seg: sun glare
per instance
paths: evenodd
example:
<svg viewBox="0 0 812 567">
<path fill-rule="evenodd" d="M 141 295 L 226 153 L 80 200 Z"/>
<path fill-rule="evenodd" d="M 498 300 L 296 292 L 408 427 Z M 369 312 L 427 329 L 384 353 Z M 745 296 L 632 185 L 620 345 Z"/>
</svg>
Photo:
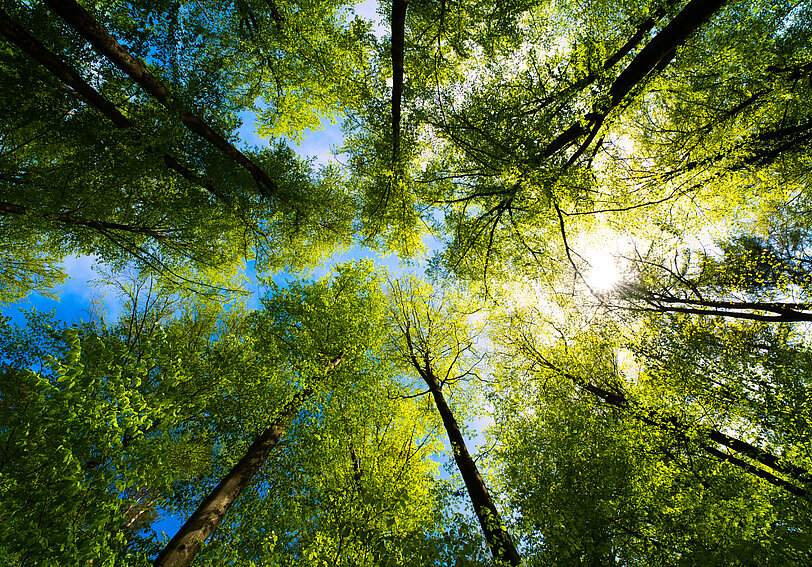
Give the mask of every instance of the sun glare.
<svg viewBox="0 0 812 567">
<path fill-rule="evenodd" d="M 588 259 L 590 266 L 585 275 L 586 283 L 593 289 L 597 291 L 607 291 L 613 288 L 620 278 L 620 273 L 615 259 L 608 251 L 604 250 L 593 255 Z"/>
</svg>

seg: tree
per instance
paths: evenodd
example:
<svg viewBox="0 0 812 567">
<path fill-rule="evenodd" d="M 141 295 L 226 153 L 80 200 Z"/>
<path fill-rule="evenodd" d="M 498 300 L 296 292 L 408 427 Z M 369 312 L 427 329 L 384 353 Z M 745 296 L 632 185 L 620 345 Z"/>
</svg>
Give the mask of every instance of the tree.
<svg viewBox="0 0 812 567">
<path fill-rule="evenodd" d="M 206 468 L 210 449 L 181 425 L 195 406 L 182 398 L 182 393 L 195 378 L 183 360 L 181 347 L 161 331 L 145 334 L 129 346 L 115 330 L 100 333 L 89 326 L 71 327 L 55 322 L 43 315 L 30 314 L 25 330 L 2 321 L 2 424 L 0 428 L 3 449 L 0 461 L 4 515 L 0 554 L 12 564 L 82 563 L 102 559 L 110 565 L 116 555 L 125 553 L 128 539 L 136 538 L 136 522 L 146 507 L 167 503 L 167 485 Z"/>
<path fill-rule="evenodd" d="M 433 296 L 429 288 L 416 280 L 404 285 L 397 282 L 390 285 L 392 300 L 391 315 L 393 326 L 398 332 L 394 347 L 396 355 L 419 375 L 429 389 L 446 430 L 454 458 L 464 482 L 484 536 L 496 564 L 520 565 L 522 561 L 509 532 L 502 520 L 475 462 L 468 450 L 457 420 L 448 403 L 443 389 L 455 386 L 460 380 L 475 376 L 473 368 L 462 370 L 473 353 L 473 339 L 468 336 L 464 306 L 453 304 L 454 298 Z"/>
<path fill-rule="evenodd" d="M 494 434 L 501 443 L 495 457 L 501 494 L 510 495 L 511 505 L 522 511 L 525 538 L 540 564 L 628 564 L 667 565 L 679 560 L 689 565 L 721 560 L 735 564 L 792 564 L 808 557 L 809 541 L 795 536 L 808 512 L 808 472 L 795 476 L 803 459 L 786 459 L 798 452 L 776 440 L 778 435 L 756 435 L 758 447 L 733 438 L 738 434 L 751 439 L 755 421 L 731 413 L 723 415 L 693 396 L 712 394 L 706 382 L 725 371 L 717 365 L 713 372 L 698 372 L 697 390 L 691 391 L 662 379 L 661 368 L 682 376 L 689 364 L 647 356 L 619 365 L 618 349 L 624 344 L 612 339 L 613 329 L 553 341 L 538 335 L 541 325 L 527 326 L 514 318 L 503 339 L 500 372 L 505 376 L 495 392 L 496 426 Z M 676 345 L 675 356 L 685 357 L 695 346 Z M 764 539 L 754 527 L 770 524 L 771 534 Z M 771 524 L 765 518 L 780 516 L 785 522 Z M 782 541 L 781 548 L 764 543 Z M 640 370 L 628 375 L 636 362 Z"/>
<path fill-rule="evenodd" d="M 429 152 L 418 146 L 410 150 L 410 173 L 400 181 L 409 196 L 392 198 L 391 207 L 415 209 L 411 216 L 414 220 L 440 206 L 446 214 L 446 230 L 455 239 L 449 243 L 447 263 L 462 270 L 467 256 L 481 270 L 503 257 L 510 258 L 513 248 L 527 252 L 535 242 L 532 224 L 546 208 L 559 209 L 546 225 L 556 232 L 562 211 L 558 201 L 566 197 L 552 189 L 556 185 L 563 190 L 585 176 L 595 152 L 588 150 L 609 114 L 621 112 L 642 89 L 636 88 L 648 74 L 657 74 L 656 65 L 666 66 L 673 57 L 676 47 L 704 23 L 722 3 L 691 3 L 633 56 L 629 55 L 653 26 L 649 13 L 619 13 L 613 16 L 631 36 L 603 40 L 610 45 L 571 65 L 577 76 L 571 80 L 566 69 L 559 75 L 535 77 L 543 72 L 541 56 L 535 57 L 547 40 L 546 30 L 530 30 L 520 38 L 531 47 L 527 70 L 516 64 L 509 39 L 502 44 L 491 36 L 487 44 L 501 46 L 479 69 L 479 86 L 462 73 L 452 78 L 448 84 L 436 84 L 438 97 L 428 91 L 414 102 L 415 129 L 426 131 L 425 144 L 442 144 L 443 152 Z M 476 20 L 452 40 L 473 49 L 486 41 L 478 37 L 482 20 Z M 510 19 L 542 13 L 542 8 L 509 5 Z M 571 82 L 574 88 L 564 88 L 558 93 L 536 93 L 545 85 Z M 599 53 L 608 53 L 603 76 L 597 82 L 591 70 L 602 66 Z M 567 148 L 576 148 L 574 157 L 561 158 Z M 359 157 L 359 163 L 365 168 L 370 159 Z M 522 226 L 528 226 L 526 238 L 522 239 Z M 593 83 L 600 89 L 597 93 L 589 92 Z M 575 51 L 571 57 L 577 60 L 583 52 Z M 655 21 L 664 14 L 654 10 Z M 576 99 L 575 94 L 583 94 L 586 100 Z M 555 59 L 548 64 L 564 65 Z M 465 88 L 455 81 L 467 81 Z"/>
<path fill-rule="evenodd" d="M 240 49 L 241 36 L 220 32 L 237 23 L 234 5 L 213 22 L 190 5 L 163 13 L 152 7 L 139 7 L 148 21 L 142 25 L 122 15 L 120 6 L 110 7 L 103 22 L 79 5 L 59 3 L 54 7 L 101 52 L 98 56 L 87 50 L 84 38 L 60 33 L 54 16 L 39 6 L 2 13 L 5 57 L 5 148 L 0 212 L 7 233 L 36 241 L 39 263 L 48 266 L 67 252 L 93 254 L 118 268 L 132 261 L 147 272 L 160 273 L 178 283 L 207 283 L 215 288 L 235 286 L 231 281 L 242 261 L 256 259 L 258 269 L 302 268 L 347 242 L 352 218 L 351 196 L 338 187 L 337 171 L 327 168 L 316 174 L 283 144 L 245 153 L 232 144 L 239 110 L 254 108 L 255 98 L 266 92 L 267 82 L 252 86 L 247 96 L 241 82 L 249 77 L 223 72 L 223 58 Z M 364 73 L 361 55 L 349 39 L 360 32 L 337 17 L 296 33 L 305 40 L 317 37 L 319 46 L 343 37 L 338 47 L 356 54 L 348 59 Z M 312 97 L 308 112 L 335 113 L 336 99 L 350 98 L 350 87 L 323 92 L 323 106 L 313 94 L 315 77 L 299 76 L 290 87 Z M 284 127 L 286 132 L 312 125 L 312 119 L 285 115 L 304 110 L 299 102 L 275 110 L 278 119 L 298 124 Z M 168 19 L 169 28 L 151 37 L 143 31 L 160 19 Z M 232 45 L 213 52 L 207 38 L 231 37 Z M 32 260 L 27 263 L 35 280 L 47 274 Z M 179 35 L 181 27 L 196 30 L 197 36 Z M 181 60 L 190 62 L 180 78 L 178 66 Z M 152 71 L 141 61 L 149 55 Z M 36 97 L 20 97 L 26 92 L 39 92 Z M 327 18 L 334 7 L 319 11 Z M 137 85 L 146 87 L 146 94 L 139 93 Z"/>
<path fill-rule="evenodd" d="M 138 519 L 162 514 L 161 509 L 195 510 L 181 529 L 154 559 L 156 565 L 189 564 L 208 539 L 201 560 L 218 562 L 227 558 L 272 557 L 267 538 L 275 532 L 279 557 L 350 564 L 378 564 L 385 556 L 392 565 L 407 557 L 429 566 L 462 544 L 444 541 L 445 507 L 444 484 L 433 481 L 437 465 L 430 457 L 437 449 L 436 426 L 423 409 L 391 395 L 398 387 L 392 366 L 382 357 L 384 301 L 381 280 L 365 264 L 340 266 L 334 275 L 318 282 L 298 282 L 267 297 L 262 311 L 219 314 L 192 304 L 185 312 L 161 290 L 130 289 L 131 309 L 123 321 L 109 330 L 100 322 L 73 329 L 47 326 L 47 319 L 33 316 L 26 334 L 7 325 L 4 329 L 5 378 L 2 470 L 4 506 L 14 520 L 5 524 L 2 552 L 11 562 L 142 561 L 156 552 L 155 540 L 142 540 L 135 531 Z M 227 532 L 212 536 L 233 506 L 240 518 L 227 524 Z M 271 455 L 286 432 L 292 437 L 275 457 Z M 264 524 L 258 540 L 251 527 Z M 45 359 L 54 352 L 50 369 Z"/>
<path fill-rule="evenodd" d="M 774 199 L 792 162 L 798 165 L 794 175 L 804 172 L 807 87 L 803 80 L 808 52 L 801 47 L 808 33 L 808 12 L 791 1 L 761 8 L 748 2 L 690 3 L 660 2 L 630 6 L 595 2 L 590 5 L 511 3 L 489 12 L 485 5 L 466 13 L 468 26 L 443 26 L 443 18 L 458 16 L 452 5 L 435 6 L 432 20 L 438 31 L 410 3 L 406 34 L 414 59 L 406 58 L 405 73 L 415 80 L 405 87 L 401 115 L 411 137 L 400 139 L 401 159 L 390 168 L 388 131 L 382 101 L 373 101 L 359 117 L 349 143 L 357 183 L 366 192 L 369 238 L 386 245 L 407 248 L 415 246 L 410 235 L 428 229 L 443 238 L 446 247 L 438 264 L 458 276 L 482 280 L 505 277 L 513 270 L 553 273 L 579 260 L 573 242 L 603 221 L 647 240 L 654 222 L 670 230 L 680 230 L 676 220 L 699 209 L 707 219 L 725 216 L 715 198 L 722 193 L 742 208 Z M 523 22 L 501 34 L 488 25 L 498 11 L 509 22 Z M 747 200 L 746 193 L 756 191 L 760 199 Z M 488 54 L 475 62 L 470 54 Z"/>
<path fill-rule="evenodd" d="M 778 323 L 798 323 L 810 320 L 809 305 L 807 298 L 810 279 L 808 271 L 808 259 L 804 251 L 806 239 L 804 228 L 798 227 L 780 232 L 773 232 L 767 239 L 753 234 L 739 234 L 718 244 L 722 254 L 717 255 L 707 251 L 697 254 L 688 249 L 676 254 L 672 261 L 643 256 L 639 253 L 630 261 L 633 280 L 620 283 L 614 292 L 606 295 L 605 300 L 619 299 L 619 305 L 641 311 L 665 313 L 679 313 Z"/>
<path fill-rule="evenodd" d="M 126 316 L 111 326 L 101 318 L 70 328 L 33 315 L 27 329 L 0 328 L 0 499 L 0 555 L 7 563 L 445 565 L 526 564 L 601 565 L 804 564 L 810 562 L 809 347 L 809 177 L 812 7 L 795 2 L 738 0 L 383 2 L 388 37 L 377 37 L 346 3 L 329 0 L 237 0 L 226 2 L 89 2 L 44 0 L 0 7 L 0 303 L 52 288 L 62 278 L 58 263 L 68 255 L 92 254 L 114 281 L 128 272 Z M 389 284 L 366 264 L 340 266 L 325 279 L 274 286 L 257 311 L 227 300 L 248 261 L 261 272 L 310 268 L 336 250 L 360 243 L 414 258 L 429 231 L 440 243 L 428 269 L 437 289 L 416 280 Z M 260 134 L 296 140 L 323 120 L 344 119 L 346 162 L 315 169 L 278 138 L 261 149 L 241 145 L 237 131 L 245 112 L 255 113 Z M 625 267 L 628 281 L 606 292 L 588 283 L 589 262 L 601 254 L 599 234 L 622 234 L 635 250 Z M 189 519 L 170 542 L 159 542 L 148 526 L 170 510 Z M 462 484 L 439 476 L 440 426 L 445 430 Z M 470 455 L 468 420 L 489 421 L 487 448 Z"/>
<path fill-rule="evenodd" d="M 201 551 L 203 565 L 218 565 L 237 557 L 273 564 L 393 565 L 404 563 L 420 565 L 442 564 L 442 544 L 458 548 L 461 543 L 448 540 L 443 533 L 447 521 L 443 518 L 442 485 L 436 481 L 436 463 L 428 456 L 437 451 L 436 426 L 428 413 L 407 401 L 389 398 L 387 389 L 367 392 L 367 400 L 357 400 L 358 392 L 334 390 L 322 404 L 305 412 L 287 428 L 287 441 L 275 448 L 253 486 L 246 491 L 214 538 L 217 543 Z"/>
</svg>

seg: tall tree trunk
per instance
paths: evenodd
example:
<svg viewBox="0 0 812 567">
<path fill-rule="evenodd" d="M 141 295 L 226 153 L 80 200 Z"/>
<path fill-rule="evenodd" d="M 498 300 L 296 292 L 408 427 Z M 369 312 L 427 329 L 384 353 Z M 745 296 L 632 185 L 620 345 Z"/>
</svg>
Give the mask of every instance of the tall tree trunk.
<svg viewBox="0 0 812 567">
<path fill-rule="evenodd" d="M 522 561 L 511 536 L 504 524 L 474 460 L 468 450 L 458 424 L 442 392 L 443 382 L 436 377 L 432 362 L 433 337 L 432 316 L 444 317 L 441 313 L 430 314 L 431 299 L 425 306 L 421 305 L 420 309 L 426 309 L 426 314 L 417 315 L 418 308 L 414 299 L 405 303 L 400 282 L 390 286 L 395 295 L 398 306 L 393 313 L 397 325 L 406 344 L 405 357 L 429 388 L 447 433 L 456 464 L 465 484 L 471 502 L 480 524 L 484 536 L 497 566 L 508 565 L 515 567 L 521 565 Z M 423 317 L 427 318 L 426 326 L 420 321 Z M 452 358 L 456 363 L 458 358 Z"/>
<path fill-rule="evenodd" d="M 177 112 L 185 126 L 215 147 L 249 172 L 257 183 L 260 193 L 266 198 L 279 200 L 296 209 L 281 193 L 276 183 L 258 166 L 222 136 L 216 132 L 203 120 L 186 110 L 178 108 L 169 91 L 147 68 L 145 64 L 133 56 L 86 10 L 73 0 L 44 0 L 46 4 L 87 40 L 92 44 L 95 49 L 128 75 L 165 107 L 172 112 Z"/>
<path fill-rule="evenodd" d="M 397 161 L 400 147 L 400 131 L 402 94 L 404 78 L 405 24 L 407 0 L 392 0 L 391 27 L 391 55 L 393 76 L 392 81 L 392 133 L 393 137 L 392 148 L 392 162 Z"/>
<path fill-rule="evenodd" d="M 468 493 L 486 540 L 497 565 L 508 564 L 512 566 L 522 565 L 521 557 L 516 549 L 510 534 L 504 525 L 475 462 L 469 453 L 457 422 L 444 397 L 440 383 L 428 363 L 420 372 L 431 391 L 447 432 L 457 466 L 465 483 Z"/>
<path fill-rule="evenodd" d="M 548 144 L 535 159 L 531 160 L 531 165 L 538 165 L 545 159 L 550 157 L 589 133 L 588 141 L 568 160 L 571 164 L 596 134 L 609 112 L 620 104 L 624 97 L 650 73 L 656 69 L 662 69 L 672 60 L 678 47 L 712 15 L 724 4 L 726 0 L 691 0 L 653 39 L 646 44 L 615 80 L 609 90 L 609 100 L 605 108 L 595 108 L 588 116 L 589 129 L 577 121 Z"/>
<path fill-rule="evenodd" d="M 245 487 L 247 487 L 270 453 L 284 433 L 281 423 L 276 423 L 264 431 L 252 444 L 240 460 L 203 501 L 196 510 L 154 560 L 154 567 L 187 567 L 192 561 L 202 545 L 214 532 L 230 507 Z"/>
<path fill-rule="evenodd" d="M 751 474 L 787 491 L 796 496 L 812 501 L 812 495 L 809 491 L 752 464 L 732 454 L 724 452 L 706 442 L 692 440 L 688 434 L 689 427 L 679 422 L 676 418 L 664 416 L 654 409 L 633 406 L 624 395 L 606 390 L 596 385 L 586 382 L 551 363 L 532 347 L 528 345 L 533 357 L 542 365 L 610 404 L 629 411 L 631 415 L 645 423 L 673 433 L 684 442 L 697 444 L 702 451 L 718 459 L 732 464 Z M 788 463 L 762 449 L 713 429 L 708 429 L 709 439 L 734 451 L 739 452 L 772 469 L 788 476 L 799 483 L 806 486 L 812 481 L 812 475 L 805 469 Z"/>
<path fill-rule="evenodd" d="M 83 80 L 78 72 L 53 53 L 10 18 L 7 13 L 0 9 L 0 32 L 6 39 L 14 44 L 47 69 L 86 101 L 105 115 L 119 128 L 132 128 L 132 123 L 110 102 Z"/>
<path fill-rule="evenodd" d="M 760 302 L 713 300 L 684 298 L 653 292 L 643 289 L 636 289 L 632 286 L 627 286 L 621 290 L 625 299 L 630 300 L 638 300 L 650 307 L 631 308 L 649 312 L 666 313 L 670 312 L 679 313 L 727 317 L 732 318 L 772 322 L 799 322 L 812 321 L 812 305 L 801 302 Z"/>
<path fill-rule="evenodd" d="M 610 87 L 609 94 L 611 98 L 610 107 L 614 108 L 647 75 L 656 68 L 661 69 L 671 61 L 676 53 L 676 49 L 694 32 L 698 29 L 724 4 L 726 0 L 691 0 L 634 58 L 630 63 L 621 73 Z"/>
<path fill-rule="evenodd" d="M 154 567 L 188 567 L 203 544 L 214 532 L 230 507 L 249 484 L 266 460 L 268 455 L 284 434 L 287 423 L 300 409 L 303 404 L 313 393 L 313 386 L 309 386 L 298 392 L 286 405 L 270 426 L 257 437 L 240 460 L 204 500 L 155 559 L 153 563 Z M 327 366 L 326 373 L 331 371 L 343 360 L 343 355 L 339 355 Z M 323 376 L 314 380 L 314 384 L 323 380 Z"/>
<path fill-rule="evenodd" d="M 83 79 L 79 73 L 58 56 L 48 49 L 10 18 L 6 12 L 0 10 L 0 34 L 14 44 L 47 69 L 56 77 L 71 89 L 74 94 L 99 111 L 118 127 L 124 129 L 135 129 L 134 124 L 117 109 L 115 105 L 108 100 Z M 178 173 L 190 182 L 203 188 L 227 205 L 231 205 L 233 200 L 218 190 L 211 184 L 180 163 L 173 155 L 165 154 L 163 158 L 165 165 Z"/>
<path fill-rule="evenodd" d="M 732 454 L 723 452 L 709 443 L 692 441 L 688 434 L 689 428 L 673 417 L 662 416 L 658 411 L 648 408 L 633 406 L 624 395 L 608 391 L 598 386 L 585 381 L 559 368 L 544 358 L 531 347 L 536 359 L 544 366 L 554 371 L 580 387 L 612 405 L 630 411 L 631 415 L 645 423 L 674 433 L 678 438 L 688 443 L 696 443 L 702 451 L 720 460 L 728 462 L 749 473 L 789 492 L 794 495 L 812 501 L 812 495 L 809 491 L 754 465 Z M 779 458 L 755 446 L 713 429 L 708 429 L 709 439 L 734 451 L 740 452 L 756 461 L 805 485 L 809 483 L 812 477 L 806 469 L 785 463 Z"/>
</svg>

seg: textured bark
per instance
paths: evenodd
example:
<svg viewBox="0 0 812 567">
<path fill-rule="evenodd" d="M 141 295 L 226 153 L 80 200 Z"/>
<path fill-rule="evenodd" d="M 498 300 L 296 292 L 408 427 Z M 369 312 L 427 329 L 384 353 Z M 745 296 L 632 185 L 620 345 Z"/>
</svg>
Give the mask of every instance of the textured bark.
<svg viewBox="0 0 812 567">
<path fill-rule="evenodd" d="M 168 235 L 163 230 L 152 227 L 145 227 L 88 219 L 67 213 L 54 213 L 35 211 L 28 207 L 12 203 L 0 201 L 0 214 L 11 214 L 23 216 L 34 216 L 62 223 L 87 227 L 101 232 L 112 230 L 143 235 L 158 239 L 165 239 Z"/>
<path fill-rule="evenodd" d="M 507 563 L 513 566 L 521 565 L 522 561 L 509 533 L 503 524 L 499 513 L 490 496 L 489 492 L 473 459 L 470 455 L 456 420 L 445 399 L 439 382 L 433 374 L 428 364 L 421 373 L 432 394 L 446 430 L 458 469 L 465 483 L 470 499 L 480 523 L 484 535 L 497 565 Z"/>
<path fill-rule="evenodd" d="M 284 429 L 289 421 L 300 409 L 302 405 L 313 393 L 313 387 L 307 387 L 298 392 L 284 407 L 271 425 L 257 437 L 240 460 L 204 500 L 155 559 L 153 563 L 154 567 L 188 567 L 203 544 L 214 532 L 230 507 L 249 484 L 266 460 L 268 455 L 284 434 Z M 343 360 L 343 355 L 339 355 L 327 366 L 325 374 L 333 370 Z M 323 376 L 314 382 L 320 382 Z"/>
<path fill-rule="evenodd" d="M 692 0 L 640 51 L 614 82 L 609 92 L 611 99 L 611 107 L 615 106 L 647 75 L 656 68 L 662 69 L 673 59 L 679 46 L 724 4 L 726 0 Z"/>
<path fill-rule="evenodd" d="M 468 450 L 458 424 L 444 397 L 441 384 L 434 374 L 428 355 L 425 356 L 425 365 L 418 361 L 411 335 L 406 329 L 406 339 L 409 349 L 412 364 L 428 386 L 432 394 L 446 430 L 458 469 L 464 481 L 472 504 L 481 526 L 485 539 L 498 566 L 508 562 L 511 566 L 521 565 L 522 561 L 509 533 L 503 524 L 500 515 L 491 498 L 488 490 L 475 463 Z"/>
<path fill-rule="evenodd" d="M 264 431 L 254 442 L 241 459 L 206 498 L 156 558 L 153 563 L 155 567 L 185 567 L 190 565 L 201 546 L 216 529 L 229 508 L 252 479 L 265 461 L 284 433 L 284 428 L 275 424 Z"/>
<path fill-rule="evenodd" d="M 132 124 L 117 108 L 83 80 L 78 72 L 49 50 L 11 19 L 8 14 L 0 9 L 0 32 L 6 39 L 14 44 L 47 69 L 64 83 L 70 87 L 80 96 L 106 116 L 119 128 L 131 128 Z"/>
<path fill-rule="evenodd" d="M 179 115 L 183 124 L 191 131 L 203 138 L 250 173 L 257 183 L 260 193 L 268 199 L 274 198 L 287 202 L 280 193 L 278 186 L 264 171 L 222 136 L 213 130 L 206 122 L 190 112 L 180 108 L 172 98 L 167 88 L 149 71 L 144 63 L 131 55 L 88 11 L 72 0 L 44 0 L 46 4 L 89 42 L 93 47 L 134 80 L 167 109 Z"/>
<path fill-rule="evenodd" d="M 653 70 L 664 68 L 673 58 L 676 53 L 676 49 L 714 13 L 724 4 L 725 0 L 692 0 L 640 51 L 614 81 L 609 90 L 609 101 L 606 107 L 596 109 L 590 113 L 587 122 L 591 128 L 586 128 L 580 121 L 573 124 L 566 130 L 553 139 L 533 162 L 537 165 L 543 160 L 552 156 L 589 133 L 589 141 L 594 137 L 609 112 L 620 104 L 624 97 L 628 94 Z M 584 144 L 576 153 L 580 154 L 585 148 Z M 610 59 L 605 63 L 610 66 L 614 64 Z"/>
<path fill-rule="evenodd" d="M 397 160 L 400 146 L 400 131 L 402 94 L 404 78 L 404 63 L 405 23 L 407 0 L 393 0 L 392 5 L 391 28 L 391 55 L 393 76 L 392 93 L 392 132 L 393 136 L 392 149 L 392 158 L 393 162 Z"/>
</svg>

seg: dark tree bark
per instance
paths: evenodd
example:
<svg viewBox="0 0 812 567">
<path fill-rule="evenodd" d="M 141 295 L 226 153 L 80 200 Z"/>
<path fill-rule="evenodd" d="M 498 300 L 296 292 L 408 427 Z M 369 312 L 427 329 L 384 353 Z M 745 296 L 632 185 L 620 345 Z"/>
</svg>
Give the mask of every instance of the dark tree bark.
<svg viewBox="0 0 812 567">
<path fill-rule="evenodd" d="M 49 50 L 11 19 L 8 14 L 0 9 L 0 33 L 8 40 L 14 44 L 47 69 L 64 83 L 70 87 L 79 95 L 113 122 L 119 128 L 132 128 L 132 123 L 110 102 L 83 80 L 78 72 Z"/>
<path fill-rule="evenodd" d="M 10 214 L 24 216 L 34 216 L 66 224 L 87 227 L 101 232 L 112 230 L 144 235 L 157 239 L 165 239 L 168 237 L 167 230 L 163 230 L 159 228 L 129 225 L 83 218 L 67 213 L 52 213 L 35 211 L 28 207 L 7 202 L 0 201 L 0 214 Z"/>
<path fill-rule="evenodd" d="M 791 464 L 785 463 L 778 457 L 758 447 L 711 428 L 705 429 L 708 439 L 748 457 L 778 472 L 791 477 L 800 483 L 810 483 L 812 476 L 804 469 Z M 625 397 L 608 391 L 590 383 L 578 384 L 597 397 L 614 406 L 626 409 L 635 410 L 634 415 L 648 424 L 675 431 L 684 439 L 687 439 L 686 434 L 688 428 L 673 417 L 663 417 L 655 410 L 637 407 L 633 407 Z M 705 451 L 718 457 L 720 452 L 712 446 L 705 443 L 700 443 L 700 447 Z M 769 478 L 761 477 L 772 482 L 777 478 L 770 474 Z M 794 486 L 786 482 L 781 487 Z M 808 493 L 804 490 L 802 496 L 809 497 Z M 722 453 L 726 456 L 725 461 L 729 455 Z"/>
<path fill-rule="evenodd" d="M 464 481 L 471 502 L 480 524 L 484 536 L 497 565 L 508 564 L 515 567 L 522 564 L 522 560 L 508 531 L 504 525 L 475 462 L 469 452 L 456 420 L 442 393 L 442 384 L 435 376 L 428 353 L 424 353 L 424 364 L 418 360 L 414 343 L 408 327 L 400 327 L 404 332 L 410 355 L 411 364 L 428 386 L 444 424 L 458 469 Z"/>
<path fill-rule="evenodd" d="M 617 77 L 609 89 L 610 100 L 605 108 L 596 108 L 588 116 L 589 129 L 579 121 L 573 124 L 549 143 L 536 159 L 532 160 L 532 165 L 536 165 L 577 141 L 584 135 L 589 134 L 588 140 L 569 161 L 570 163 L 584 151 L 589 142 L 593 139 L 609 112 L 619 105 L 622 100 L 653 70 L 664 68 L 674 57 L 679 46 L 725 3 L 725 0 L 692 0 L 650 41 L 643 48 Z M 604 65 L 614 65 L 611 58 Z"/>
<path fill-rule="evenodd" d="M 775 322 L 801 322 L 812 321 L 812 308 L 809 304 L 793 302 L 759 302 L 712 300 L 685 298 L 642 290 L 626 288 L 626 295 L 628 299 L 640 301 L 649 306 L 633 308 L 643 311 L 661 313 L 680 313 L 710 316 L 717 316 L 758 321 Z"/>
<path fill-rule="evenodd" d="M 283 426 L 278 421 L 262 433 L 252 444 L 242 458 L 203 501 L 197 509 L 154 560 L 154 567 L 187 567 L 192 561 L 202 545 L 214 532 L 230 507 L 245 487 L 247 487 L 270 453 L 284 434 Z"/>
<path fill-rule="evenodd" d="M 732 454 L 721 451 L 716 447 L 703 441 L 693 441 L 688 434 L 689 428 L 673 417 L 662 416 L 655 409 L 634 407 L 624 395 L 608 391 L 598 386 L 582 380 L 575 376 L 560 369 L 544 359 L 538 358 L 541 364 L 570 380 L 575 384 L 613 406 L 630 411 L 632 416 L 645 423 L 673 433 L 681 440 L 687 443 L 696 443 L 699 449 L 717 459 L 727 462 L 796 496 L 812 501 L 812 495 L 809 491 L 752 464 Z M 776 471 L 785 474 L 801 484 L 809 483 L 812 476 L 803 468 L 783 463 L 781 459 L 759 448 L 710 428 L 707 433 L 709 439 L 732 450 L 739 452 Z"/>
<path fill-rule="evenodd" d="M 662 68 L 672 60 L 676 53 L 677 48 L 724 4 L 726 0 L 692 0 L 640 51 L 614 82 L 609 92 L 611 99 L 610 108 L 614 108 L 647 75 L 656 68 Z"/>
<path fill-rule="evenodd" d="M 284 21 L 284 17 L 281 14 L 277 5 L 273 0 L 266 0 L 266 3 L 270 10 L 272 18 L 276 24 L 279 29 Z"/>
<path fill-rule="evenodd" d="M 402 94 L 404 78 L 404 64 L 405 22 L 407 6 L 407 0 L 393 0 L 392 4 L 391 27 L 391 55 L 393 76 L 392 93 L 392 132 L 393 136 L 392 149 L 392 159 L 394 163 L 398 158 L 400 143 L 400 131 Z"/>
<path fill-rule="evenodd" d="M 268 455 L 284 434 L 286 425 L 313 393 L 313 385 L 298 392 L 285 406 L 269 427 L 264 430 L 254 441 L 240 460 L 204 500 L 155 559 L 153 563 L 154 567 L 188 567 L 203 544 L 214 532 L 230 507 L 249 484 L 266 460 Z M 326 373 L 331 371 L 343 360 L 343 355 L 339 355 L 327 366 Z M 323 376 L 314 382 L 320 382 Z"/>
<path fill-rule="evenodd" d="M 178 114 L 184 125 L 248 171 L 257 183 L 260 193 L 266 198 L 279 200 L 289 204 L 280 191 L 276 183 L 258 166 L 223 137 L 212 129 L 206 122 L 190 112 L 178 107 L 167 88 L 148 70 L 144 63 L 131 55 L 88 11 L 72 0 L 44 0 L 46 4 L 89 42 L 93 47 L 134 80 L 167 109 Z"/>
<path fill-rule="evenodd" d="M 501 565 L 506 562 L 512 566 L 519 566 L 523 562 L 507 530 L 483 480 L 477 466 L 469 452 L 456 420 L 445 399 L 440 384 L 428 366 L 425 370 L 424 378 L 432 394 L 446 430 L 458 469 L 463 479 L 486 540 L 497 565 Z"/>
<path fill-rule="evenodd" d="M 114 123 L 119 128 L 136 130 L 135 125 L 126 117 L 108 100 L 85 81 L 77 71 L 48 49 L 12 20 L 4 11 L 0 10 L 0 34 L 18 47 L 43 66 L 70 88 L 72 93 L 83 99 L 91 106 L 95 108 Z M 189 181 L 205 189 L 223 203 L 231 204 L 232 200 L 221 192 L 215 189 L 212 184 L 208 182 L 183 165 L 173 155 L 165 154 L 163 158 L 165 165 L 176 172 Z"/>
<path fill-rule="evenodd" d="M 636 29 L 634 34 L 628 39 L 626 43 L 604 62 L 603 68 L 608 70 L 612 67 L 636 47 L 666 13 L 665 7 L 677 4 L 677 0 L 668 0 L 663 7 L 658 8 L 652 15 L 641 22 Z"/>
</svg>

